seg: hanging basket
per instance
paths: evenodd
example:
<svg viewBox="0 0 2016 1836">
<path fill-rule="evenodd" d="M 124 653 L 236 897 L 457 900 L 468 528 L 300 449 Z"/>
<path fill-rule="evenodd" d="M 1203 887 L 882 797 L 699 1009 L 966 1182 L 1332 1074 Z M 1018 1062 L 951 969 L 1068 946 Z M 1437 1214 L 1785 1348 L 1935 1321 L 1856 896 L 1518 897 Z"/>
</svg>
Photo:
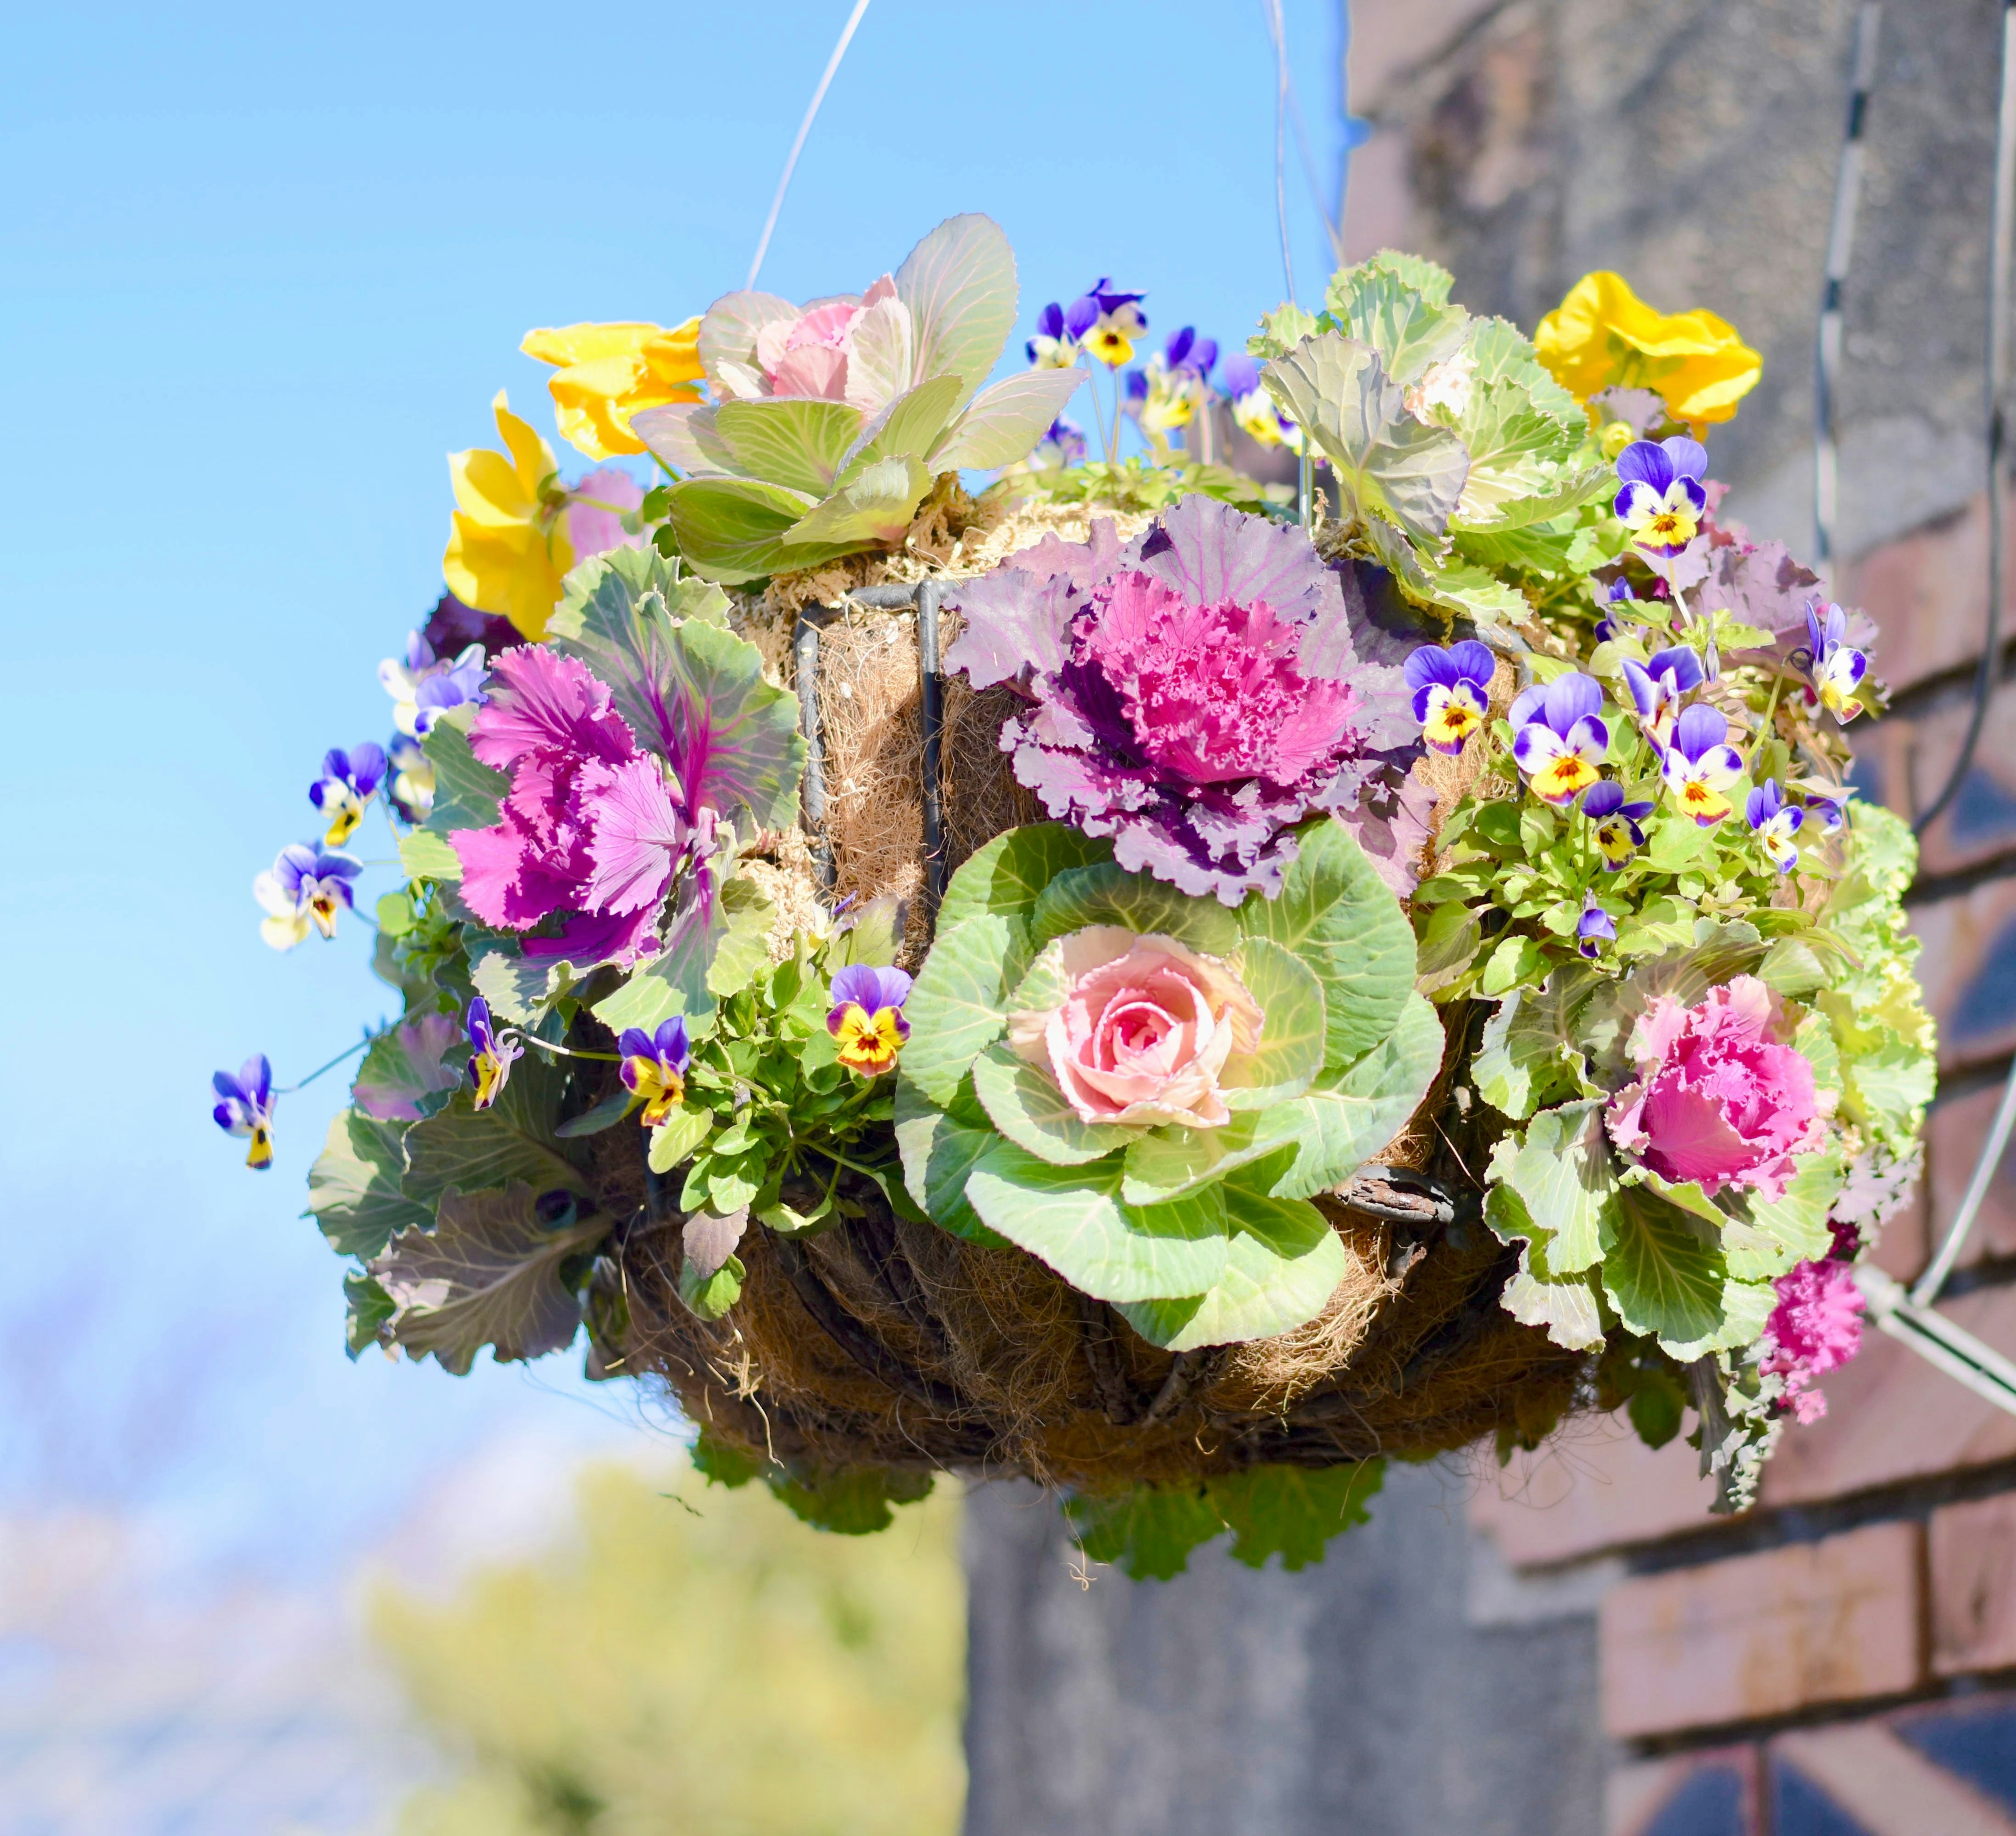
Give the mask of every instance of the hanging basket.
<svg viewBox="0 0 2016 1836">
<path fill-rule="evenodd" d="M 725 1319 L 701 1320 L 679 1300 L 682 1226 L 667 1182 L 646 1173 L 628 1134 L 611 1136 L 600 1176 L 635 1194 L 637 1217 L 621 1240 L 628 1364 L 662 1376 L 689 1417 L 752 1457 L 827 1471 L 850 1468 L 1025 1475 L 1048 1485 L 1108 1492 L 1136 1482 L 1164 1486 L 1276 1463 L 1319 1468 L 1456 1450 L 1490 1435 L 1531 1442 L 1562 1416 L 1589 1361 L 1504 1313 L 1499 1298 L 1518 1257 L 1481 1226 L 1479 1198 L 1437 1125 L 1466 1069 L 1469 1004 L 1459 1004 L 1442 1069 L 1421 1108 L 1376 1161 L 1316 1202 L 1345 1248 L 1346 1272 L 1319 1317 L 1282 1336 L 1173 1353 L 1158 1349 L 1025 1251 L 970 1244 L 933 1225 L 898 1217 L 872 1181 L 849 1176 L 842 1184 L 852 1216 L 803 1240 L 752 1230 L 743 1240 L 741 1297 Z M 939 609 L 943 580 L 859 588 L 842 607 L 751 605 L 743 628 L 797 692 L 807 747 L 801 848 L 787 849 L 806 892 L 829 900 L 901 900 L 905 916 L 899 961 L 921 964 L 947 877 L 994 835 L 1043 814 L 1014 778 L 999 733 L 1021 702 L 1004 688 L 975 692 L 939 666 L 956 621 Z"/>
</svg>

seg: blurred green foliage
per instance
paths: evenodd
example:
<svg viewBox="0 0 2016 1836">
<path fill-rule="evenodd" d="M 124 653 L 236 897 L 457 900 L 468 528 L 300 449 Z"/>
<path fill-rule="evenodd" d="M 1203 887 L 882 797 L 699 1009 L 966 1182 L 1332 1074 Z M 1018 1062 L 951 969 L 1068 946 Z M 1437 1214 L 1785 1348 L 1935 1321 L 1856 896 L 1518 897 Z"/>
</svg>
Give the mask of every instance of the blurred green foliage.
<svg viewBox="0 0 2016 1836">
<path fill-rule="evenodd" d="M 450 1764 L 452 1783 L 419 1791 L 404 1809 L 400 1836 L 952 1836 L 959 1821 L 965 1784 L 959 1723 L 963 1693 L 964 1588 L 957 1556 L 958 1497 L 949 1485 L 899 1511 L 892 1530 L 873 1539 L 828 1535 L 801 1524 L 761 1489 L 711 1486 L 683 1464 L 668 1476 L 608 1465 L 590 1468 L 579 1482 L 576 1535 L 531 1561 L 478 1572 L 444 1603 L 382 1586 L 371 1604 L 372 1629 Z"/>
</svg>

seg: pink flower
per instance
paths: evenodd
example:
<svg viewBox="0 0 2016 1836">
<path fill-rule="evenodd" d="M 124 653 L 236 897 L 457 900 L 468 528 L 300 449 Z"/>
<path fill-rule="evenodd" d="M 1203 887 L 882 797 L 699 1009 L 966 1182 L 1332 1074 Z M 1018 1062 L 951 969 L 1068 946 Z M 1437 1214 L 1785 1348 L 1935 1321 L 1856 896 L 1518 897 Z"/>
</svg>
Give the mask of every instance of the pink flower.
<svg viewBox="0 0 2016 1836">
<path fill-rule="evenodd" d="M 1255 1050 L 1265 1017 L 1240 980 L 1221 960 L 1200 954 L 1169 936 L 1138 934 L 1119 926 L 1093 925 L 1061 940 L 1061 963 L 1067 990 L 1055 1008 L 1010 1015 L 1009 1044 L 1019 1057 L 1047 1072 L 1081 1118 L 1089 1123 L 1216 1127 L 1230 1119 L 1219 1082 L 1229 1056 Z"/>
<path fill-rule="evenodd" d="M 1784 1394 L 1798 1421 L 1805 1425 L 1825 1414 L 1825 1396 L 1811 1387 L 1816 1380 L 1844 1364 L 1859 1352 L 1864 1299 L 1846 1261 L 1832 1260 L 1802 1263 L 1774 1283 L 1779 1301 L 1766 1324 L 1762 1371 L 1785 1378 Z"/>
<path fill-rule="evenodd" d="M 1780 1199 L 1795 1172 L 1794 1157 L 1823 1144 L 1825 1105 L 1816 1094 L 1812 1065 L 1802 1054 L 1774 1037 L 1780 1013 L 1776 998 L 1761 980 L 1741 974 L 1690 1008 L 1669 997 L 1659 997 L 1636 1024 L 1629 1044 L 1640 1076 L 1612 1098 L 1607 1119 L 1613 1141 L 1663 1178 L 1676 1182 L 1697 1181 L 1711 1197 L 1729 1185 L 1751 1188 L 1768 1201 Z"/>
<path fill-rule="evenodd" d="M 577 563 L 620 547 L 642 547 L 643 537 L 625 531 L 621 519 L 623 511 L 635 511 L 643 504 L 643 488 L 628 473 L 617 468 L 603 468 L 587 474 L 570 489 L 571 501 L 565 513 L 566 533 Z"/>
<path fill-rule="evenodd" d="M 754 356 L 769 393 L 776 396 L 844 401 L 871 412 L 884 406 L 894 393 L 909 386 L 913 340 L 909 310 L 895 296 L 894 278 L 885 274 L 859 298 L 849 296 L 818 302 L 793 318 L 779 318 L 761 326 L 755 336 Z"/>
<path fill-rule="evenodd" d="M 616 765 L 636 755 L 636 742 L 628 725 L 610 706 L 610 691 L 583 663 L 537 644 L 507 650 L 495 660 L 486 688 L 487 699 L 470 731 L 470 747 L 481 764 L 509 771 L 528 752 L 548 750 Z"/>
</svg>

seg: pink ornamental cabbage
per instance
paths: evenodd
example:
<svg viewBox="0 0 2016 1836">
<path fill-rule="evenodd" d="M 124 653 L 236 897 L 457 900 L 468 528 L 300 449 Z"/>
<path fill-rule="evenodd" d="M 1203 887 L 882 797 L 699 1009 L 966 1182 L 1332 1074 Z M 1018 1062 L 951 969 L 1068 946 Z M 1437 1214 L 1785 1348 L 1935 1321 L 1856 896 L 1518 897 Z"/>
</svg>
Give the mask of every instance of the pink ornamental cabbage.
<svg viewBox="0 0 2016 1836">
<path fill-rule="evenodd" d="M 1089 1123 L 1215 1127 L 1230 1119 L 1219 1083 L 1232 1055 L 1251 1054 L 1257 1047 L 1265 1015 L 1228 965 L 1168 936 L 1138 934 L 1118 925 L 1093 925 L 1065 936 L 1060 947 L 1067 991 L 1055 1008 L 1010 1015 L 1010 1048 L 1049 1076 L 1082 1119 Z"/>
<path fill-rule="evenodd" d="M 1847 1261 L 1802 1262 L 1775 1282 L 1777 1303 L 1766 1324 L 1762 1371 L 1784 1378 L 1784 1396 L 1798 1422 L 1808 1425 L 1826 1414 L 1826 1399 L 1813 1384 L 1855 1356 L 1861 1347 L 1861 1318 L 1866 1302 Z"/>
<path fill-rule="evenodd" d="M 1104 522 L 1085 545 L 1049 539 L 952 595 L 965 627 L 945 659 L 977 689 L 1004 681 L 1034 705 L 1001 732 L 1017 778 L 1057 817 L 1114 841 L 1117 862 L 1235 907 L 1253 889 L 1276 893 L 1296 847 L 1291 826 L 1319 813 L 1343 816 L 1399 890 L 1412 884 L 1399 793 L 1420 735 L 1396 657 L 1404 649 L 1366 619 L 1357 578 L 1325 564 L 1303 532 L 1193 494 L 1122 549 Z"/>
<path fill-rule="evenodd" d="M 885 274 L 862 295 L 837 296 L 814 303 L 794 316 L 769 320 L 756 333 L 754 352 L 761 390 L 747 386 L 755 380 L 742 365 L 725 365 L 725 382 L 732 392 L 843 401 L 872 413 L 885 404 L 894 392 L 909 383 L 914 338 L 910 310 L 897 296 L 893 276 Z"/>
<path fill-rule="evenodd" d="M 643 537 L 625 531 L 621 521 L 622 512 L 636 511 L 643 501 L 643 488 L 627 472 L 615 468 L 603 468 L 589 473 L 570 488 L 570 501 L 565 513 L 566 532 L 577 563 L 621 547 L 641 548 Z"/>
<path fill-rule="evenodd" d="M 448 839 L 463 868 L 460 897 L 481 922 L 497 928 L 526 932 L 557 914 L 571 914 L 558 936 L 527 938 L 527 956 L 628 962 L 657 950 L 656 904 L 610 896 L 635 886 L 635 871 L 620 887 L 597 884 L 596 836 L 603 817 L 621 796 L 638 765 L 657 772 L 656 760 L 641 759 L 632 729 L 610 706 L 610 690 L 580 662 L 537 645 L 505 652 L 492 669 L 487 700 L 470 730 L 470 746 L 478 760 L 512 774 L 496 826 L 453 831 Z"/>
<path fill-rule="evenodd" d="M 1690 1008 L 1670 997 L 1658 997 L 1633 1028 L 1629 1047 L 1640 1075 L 1613 1097 L 1607 1115 L 1609 1131 L 1616 1144 L 1669 1181 L 1697 1181 L 1710 1197 L 1730 1186 L 1749 1188 L 1769 1202 L 1780 1199 L 1795 1172 L 1794 1159 L 1824 1144 L 1823 1105 L 1816 1090 L 1813 1068 L 1805 1056 L 1775 1037 L 1781 1012 L 1773 993 L 1754 975 L 1738 975 Z"/>
</svg>

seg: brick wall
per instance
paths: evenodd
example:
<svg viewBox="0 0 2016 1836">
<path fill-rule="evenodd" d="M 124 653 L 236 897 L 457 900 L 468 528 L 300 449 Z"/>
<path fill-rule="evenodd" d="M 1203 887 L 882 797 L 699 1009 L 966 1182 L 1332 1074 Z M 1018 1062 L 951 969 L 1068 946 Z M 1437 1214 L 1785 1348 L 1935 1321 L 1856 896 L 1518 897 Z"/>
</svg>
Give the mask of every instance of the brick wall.
<svg viewBox="0 0 2016 1836">
<path fill-rule="evenodd" d="M 2016 1836 L 2016 1416 L 2004 1414 L 1872 1330 L 1860 1360 L 1827 1381 L 1828 1416 L 1786 1434 L 1752 1513 L 1715 1519 L 1690 1448 L 1646 1451 L 1622 1425 L 1590 1424 L 1482 1482 L 1469 1519 L 1528 1588 L 1591 1586 L 1597 1605 L 1600 1716 L 1614 1752 L 1606 1810 L 1611 1836 Z M 1352 106 L 1376 128 L 1353 172 L 1346 235 L 1352 254 L 1402 243 L 1449 262 L 1462 299 L 1530 325 L 1586 268 L 1615 266 L 1668 309 L 1704 304 L 1728 315 L 1766 355 L 1765 383 L 1709 451 L 1739 518 L 1810 551 L 1810 352 L 1854 9 L 1844 0 L 1664 0 L 1657 9 L 1568 0 L 1358 0 L 1351 71 Z M 1989 0 L 1917 0 L 1885 8 L 1857 262 L 1847 293 L 1841 592 L 1877 617 L 1893 712 L 1854 733 L 1863 793 L 1911 815 L 1942 783 L 1964 731 L 1985 609 L 1985 501 L 1980 490 L 1985 229 L 1999 8 Z M 1904 1280 L 1920 1270 L 1960 1201 L 2016 1043 L 2016 647 L 2011 647 L 1975 764 L 1953 807 L 1928 831 L 1911 908 L 1927 997 L 1941 1024 L 1941 1083 L 1917 1202 L 1888 1232 L 1878 1260 Z M 2016 1155 L 1996 1183 L 1946 1307 L 1990 1344 L 2016 1356 Z"/>
</svg>

